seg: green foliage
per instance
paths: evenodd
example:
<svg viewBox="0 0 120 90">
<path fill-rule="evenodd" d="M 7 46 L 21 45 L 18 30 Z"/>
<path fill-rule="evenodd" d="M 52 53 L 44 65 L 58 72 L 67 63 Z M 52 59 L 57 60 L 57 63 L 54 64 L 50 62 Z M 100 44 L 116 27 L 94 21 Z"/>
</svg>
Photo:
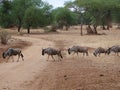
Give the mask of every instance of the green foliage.
<svg viewBox="0 0 120 90">
<path fill-rule="evenodd" d="M 27 28 L 27 25 L 34 26 L 32 27 L 37 27 L 39 23 L 39 18 L 40 20 L 39 16 L 40 14 L 40 10 L 37 8 L 35 7 L 31 7 L 27 9 L 25 13 L 24 20 L 25 25 Z"/>
<path fill-rule="evenodd" d="M 12 15 L 11 11 L 12 7 L 12 5 L 11 1 L 7 0 L 3 0 L 0 5 L 0 24 L 1 26 L 6 28 L 7 27 L 11 26 L 12 21 L 11 17 Z"/>
<path fill-rule="evenodd" d="M 8 40 L 12 37 L 11 36 L 6 30 L 1 30 L 0 33 L 0 39 L 2 44 L 7 44 Z"/>
<path fill-rule="evenodd" d="M 3 0 L 1 4 L 0 2 L 0 24 L 1 26 L 7 28 L 5 27 L 15 26 L 13 25 L 18 26 L 18 32 L 20 32 L 20 28 L 23 27 L 23 26 L 28 28 L 28 26 L 30 26 L 34 28 L 41 27 L 41 26 L 45 26 L 51 23 L 52 19 L 51 12 L 52 6 L 47 3 L 46 3 L 41 0 Z"/>
<path fill-rule="evenodd" d="M 52 11 L 52 6 L 47 3 L 42 1 L 43 0 L 2 0 L 2 1 L 0 4 L 0 26 L 6 28 L 12 26 L 18 26 L 18 32 L 21 27 L 27 27 L 25 28 L 32 27 L 32 28 L 43 27 L 49 25 L 54 25 L 54 24 L 58 26 L 68 26 L 76 24 L 80 24 L 81 20 L 84 24 L 99 25 L 105 24 L 104 25 L 110 24 L 107 22 L 114 22 L 112 21 L 119 23 L 120 21 L 120 0 L 79 0 L 69 1 L 65 3 L 65 7 L 64 8 L 60 8 L 54 9 Z M 82 13 L 83 12 L 85 13 Z"/>
<path fill-rule="evenodd" d="M 56 8 L 58 9 L 54 10 L 52 14 L 54 18 L 54 22 L 56 22 L 61 25 L 71 25 L 76 24 L 78 19 L 78 15 L 69 10 L 70 9 L 64 8 Z"/>
<path fill-rule="evenodd" d="M 24 26 L 27 27 L 29 26 L 34 28 L 41 27 L 48 25 L 50 22 L 51 16 L 50 18 L 51 14 L 50 9 L 51 11 L 51 6 L 46 3 L 45 2 L 42 8 L 36 7 L 31 7 L 26 10 L 24 18 Z"/>
<path fill-rule="evenodd" d="M 24 23 L 23 20 L 24 22 L 24 17 L 27 9 L 28 11 L 29 8 L 33 9 L 30 7 L 36 7 L 42 5 L 39 3 L 42 3 L 41 0 L 13 0 L 13 4 L 11 5 L 13 5 L 13 9 L 12 12 L 15 19 L 14 19 L 16 24 L 19 25 Z"/>
<path fill-rule="evenodd" d="M 43 17 L 41 17 L 41 19 L 42 23 L 40 23 L 40 27 L 43 22 L 43 25 L 41 26 L 46 26 L 51 24 L 52 20 L 52 6 L 45 2 L 42 9 L 41 10 L 42 12 L 40 13 L 43 13 Z"/>
<path fill-rule="evenodd" d="M 100 24 L 104 21 L 105 23 L 108 19 L 108 17 L 110 21 L 111 18 L 113 19 L 118 18 L 119 12 L 115 12 L 113 11 L 117 11 L 115 10 L 119 11 L 117 10 L 120 9 L 120 0 L 75 0 L 75 1 L 67 3 L 66 5 L 67 7 L 71 5 L 71 8 L 73 8 L 75 12 L 76 10 L 78 14 L 79 13 L 82 11 L 82 7 L 84 9 L 85 13 L 85 21 L 88 21 L 90 25 L 91 24 Z M 113 16 L 111 15 L 115 15 L 114 16 L 114 18 L 111 17 Z M 115 14 L 111 14 L 113 13 L 114 12 L 114 13 Z M 110 14 L 109 12 L 110 10 Z"/>
</svg>

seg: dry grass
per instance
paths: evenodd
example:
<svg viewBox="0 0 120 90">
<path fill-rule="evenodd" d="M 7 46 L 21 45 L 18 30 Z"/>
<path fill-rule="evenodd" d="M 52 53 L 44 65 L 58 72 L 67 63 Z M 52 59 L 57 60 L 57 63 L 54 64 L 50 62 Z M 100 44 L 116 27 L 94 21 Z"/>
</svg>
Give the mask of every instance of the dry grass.
<svg viewBox="0 0 120 90">
<path fill-rule="evenodd" d="M 9 31 L 4 30 L 0 30 L 0 39 L 1 43 L 5 45 L 6 43 L 7 45 L 8 41 L 11 37 L 11 35 L 7 32 Z"/>
<path fill-rule="evenodd" d="M 33 43 L 33 47 L 29 48 L 30 49 L 25 52 L 28 56 L 24 63 L 20 63 L 19 68 L 14 70 L 15 72 L 19 72 L 18 75 L 19 77 L 19 73 L 21 78 L 20 78 L 22 81 L 22 77 L 28 77 L 30 76 L 33 78 L 28 78 L 28 80 L 26 80 L 28 83 L 23 82 L 20 86 L 19 88 L 25 87 L 26 89 L 23 90 L 74 90 L 120 90 L 120 57 L 115 55 L 114 53 L 113 53 L 108 56 L 102 55 L 99 57 L 94 57 L 92 53 L 94 49 L 101 46 L 102 47 L 107 48 L 114 45 L 120 45 L 120 30 L 115 30 L 114 27 L 111 31 L 105 30 L 107 31 L 98 30 L 99 33 L 105 33 L 105 35 L 88 35 L 80 36 L 80 33 L 79 26 L 76 27 L 72 27 L 69 31 L 64 31 L 58 30 L 58 33 L 53 33 L 47 34 L 43 32 L 40 30 L 34 30 L 30 32 L 33 34 L 27 35 L 29 34 L 25 34 L 25 30 L 23 30 L 24 33 L 22 37 L 20 35 L 21 39 L 23 36 L 23 39 L 30 38 Z M 57 62 L 57 57 L 55 57 L 56 61 L 56 62 L 52 63 L 54 62 L 51 59 L 47 62 L 45 57 L 39 56 L 39 52 L 42 47 L 44 48 L 49 47 L 59 48 L 63 50 L 62 53 L 64 55 L 64 59 L 60 62 Z M 85 46 L 89 47 L 90 51 L 88 56 L 83 57 L 80 53 L 78 58 L 76 55 L 73 59 L 72 55 L 68 55 L 66 49 L 74 45 L 78 45 Z M 36 58 L 35 58 L 28 52 L 33 51 L 32 50 L 36 52 L 34 54 Z M 19 70 L 23 71 L 23 76 L 20 74 Z M 85 35 L 86 33 L 85 28 L 83 31 Z M 24 76 L 24 73 L 28 73 L 29 72 L 28 76 L 25 74 Z M 40 68 L 44 68 L 43 71 L 38 69 L 42 69 Z M 32 70 L 34 71 L 30 73 L 31 69 Z M 16 81 L 18 78 L 17 76 L 16 80 L 12 79 Z M 17 82 L 18 86 L 20 82 Z M 43 65 L 40 63 L 44 63 Z M 10 73 L 8 72 L 8 74 L 12 74 Z M 32 76 L 32 74 L 36 74 L 34 75 Z M 13 87 L 17 84 L 13 85 Z M 1 47 L 2 48 L 6 46 Z M 9 79 L 8 79 L 8 80 L 12 81 Z"/>
</svg>

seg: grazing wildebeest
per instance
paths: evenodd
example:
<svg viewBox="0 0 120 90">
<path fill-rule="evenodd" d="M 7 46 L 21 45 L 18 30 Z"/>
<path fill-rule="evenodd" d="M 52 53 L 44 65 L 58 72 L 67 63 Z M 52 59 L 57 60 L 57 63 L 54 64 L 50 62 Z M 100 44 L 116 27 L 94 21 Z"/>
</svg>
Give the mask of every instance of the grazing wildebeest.
<svg viewBox="0 0 120 90">
<path fill-rule="evenodd" d="M 120 46 L 118 45 L 114 46 L 113 46 L 109 48 L 108 48 L 107 52 L 108 56 L 111 52 L 115 52 L 113 53 L 117 54 L 117 57 L 119 52 L 120 52 Z"/>
<path fill-rule="evenodd" d="M 53 56 L 54 55 L 58 55 L 59 60 L 61 61 L 60 57 L 61 58 L 63 58 L 61 52 L 61 50 L 53 49 L 55 48 L 47 47 L 49 48 L 42 49 L 42 55 L 46 54 L 44 53 L 48 54 L 48 58 L 47 62 L 49 59 L 49 57 L 50 55 L 55 62 L 55 60 Z"/>
<path fill-rule="evenodd" d="M 74 46 L 68 49 L 68 54 L 72 54 L 70 53 L 75 52 L 73 54 L 73 56 L 76 52 L 78 56 L 78 53 L 83 53 L 83 57 L 86 52 L 86 56 L 88 56 L 88 48 L 86 47 L 78 46 Z"/>
<path fill-rule="evenodd" d="M 18 60 L 17 60 L 18 62 L 21 55 L 22 60 L 24 60 L 23 57 L 24 57 L 21 51 L 21 49 L 17 48 L 9 48 L 7 51 L 3 52 L 2 57 L 5 58 L 8 56 L 8 59 L 12 56 L 13 62 L 14 62 L 13 56 L 19 55 L 18 56 Z M 6 61 L 8 62 L 8 60 Z"/>
<path fill-rule="evenodd" d="M 99 48 L 95 49 L 94 53 L 92 54 L 97 57 L 97 54 L 99 57 L 101 53 L 105 53 L 106 56 L 107 50 L 101 47 L 97 47 Z"/>
</svg>

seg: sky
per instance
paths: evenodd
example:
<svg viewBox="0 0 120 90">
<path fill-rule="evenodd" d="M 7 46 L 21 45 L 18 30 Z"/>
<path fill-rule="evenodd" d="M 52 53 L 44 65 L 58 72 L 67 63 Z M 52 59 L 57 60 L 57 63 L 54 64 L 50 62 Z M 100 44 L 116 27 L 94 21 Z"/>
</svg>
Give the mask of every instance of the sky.
<svg viewBox="0 0 120 90">
<path fill-rule="evenodd" d="M 42 0 L 46 2 L 48 2 L 51 6 L 52 4 L 53 8 L 62 7 L 64 6 L 64 2 L 69 1 L 74 1 L 72 0 Z"/>
</svg>

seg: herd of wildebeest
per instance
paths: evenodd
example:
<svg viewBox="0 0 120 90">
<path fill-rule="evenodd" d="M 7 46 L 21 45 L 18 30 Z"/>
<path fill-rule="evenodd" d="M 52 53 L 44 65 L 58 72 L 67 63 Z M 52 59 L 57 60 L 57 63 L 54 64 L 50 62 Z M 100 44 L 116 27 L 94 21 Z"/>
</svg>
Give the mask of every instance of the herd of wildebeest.
<svg viewBox="0 0 120 90">
<path fill-rule="evenodd" d="M 119 51 L 120 53 L 120 46 L 119 45 L 115 45 L 106 49 L 101 47 L 99 47 L 94 50 L 93 55 L 97 57 L 98 55 L 99 57 L 101 53 L 104 53 L 105 55 L 108 54 L 108 55 L 112 52 L 113 52 L 118 55 Z M 13 56 L 18 55 L 18 60 L 16 61 L 19 61 L 20 56 L 24 62 L 24 58 L 22 57 L 24 57 L 22 53 L 21 49 L 17 48 L 9 48 L 8 50 L 2 53 L 2 57 L 5 59 L 7 56 L 8 58 L 6 62 L 8 62 L 8 60 L 11 56 L 13 61 L 14 61 Z M 54 57 L 52 56 L 57 55 L 59 59 L 60 62 L 63 57 L 61 52 L 63 51 L 58 49 L 57 49 L 49 47 L 48 48 L 42 49 L 42 55 L 47 54 L 48 56 L 47 62 L 49 60 L 49 56 L 51 56 L 54 61 L 55 61 Z M 78 53 L 83 53 L 83 57 L 86 53 L 86 56 L 90 55 L 88 53 L 89 51 L 88 47 L 78 46 L 72 46 L 72 47 L 67 49 L 68 54 L 69 54 L 73 53 L 73 55 L 76 53 L 78 57 Z"/>
</svg>

